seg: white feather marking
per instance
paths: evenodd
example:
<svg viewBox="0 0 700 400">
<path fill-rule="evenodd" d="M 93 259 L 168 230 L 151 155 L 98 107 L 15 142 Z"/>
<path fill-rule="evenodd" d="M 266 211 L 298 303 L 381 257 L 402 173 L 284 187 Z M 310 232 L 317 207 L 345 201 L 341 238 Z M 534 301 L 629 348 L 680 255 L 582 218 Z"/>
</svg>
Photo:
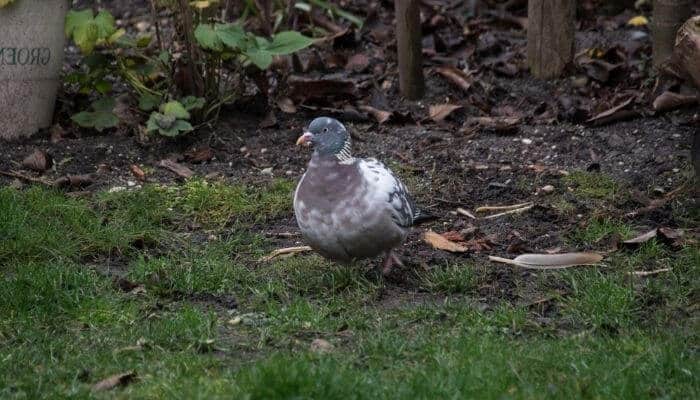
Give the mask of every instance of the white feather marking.
<svg viewBox="0 0 700 400">
<path fill-rule="evenodd" d="M 361 173 L 367 186 L 366 195 L 366 202 L 372 207 L 385 207 L 391 212 L 392 218 L 398 224 L 402 226 L 410 226 L 412 222 L 414 209 L 412 210 L 411 205 L 407 198 L 407 191 L 405 187 L 392 172 L 383 164 L 375 159 L 362 159 L 358 164 Z"/>
</svg>

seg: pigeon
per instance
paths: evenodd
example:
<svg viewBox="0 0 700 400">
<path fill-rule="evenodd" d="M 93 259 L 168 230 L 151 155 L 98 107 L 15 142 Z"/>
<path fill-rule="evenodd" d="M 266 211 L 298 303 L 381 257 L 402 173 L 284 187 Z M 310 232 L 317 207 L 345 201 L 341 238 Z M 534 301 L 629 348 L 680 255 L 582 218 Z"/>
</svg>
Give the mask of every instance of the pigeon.
<svg viewBox="0 0 700 400">
<path fill-rule="evenodd" d="M 384 255 L 382 273 L 388 275 L 393 265 L 403 265 L 393 250 L 404 242 L 412 226 L 425 220 L 432 219 L 431 215 L 418 208 L 405 186 L 388 167 L 374 158 L 353 158 L 351 151 L 351 137 L 342 123 L 330 117 L 320 117 L 313 120 L 306 131 L 297 140 L 297 145 L 313 146 L 314 151 L 306 171 L 298 183 L 293 200 L 295 216 L 303 238 L 312 249 L 327 259 L 342 263 Z"/>
</svg>

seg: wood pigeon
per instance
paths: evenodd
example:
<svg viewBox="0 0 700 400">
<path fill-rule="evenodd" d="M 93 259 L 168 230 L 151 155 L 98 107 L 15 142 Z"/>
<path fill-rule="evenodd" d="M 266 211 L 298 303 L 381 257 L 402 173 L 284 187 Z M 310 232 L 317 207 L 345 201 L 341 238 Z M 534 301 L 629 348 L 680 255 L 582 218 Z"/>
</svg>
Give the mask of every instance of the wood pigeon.
<svg viewBox="0 0 700 400">
<path fill-rule="evenodd" d="M 313 120 L 306 131 L 297 139 L 297 145 L 310 145 L 315 148 L 306 172 L 300 180 L 294 194 L 294 209 L 297 222 L 307 244 L 318 253 L 331 260 L 344 263 L 354 260 L 373 257 L 384 254 L 383 273 L 388 274 L 394 264 L 403 265 L 392 250 L 404 242 L 411 226 L 432 216 L 419 210 L 404 185 L 385 165 L 373 158 L 361 159 L 352 156 L 350 134 L 338 120 L 326 117 L 320 117 Z"/>
</svg>

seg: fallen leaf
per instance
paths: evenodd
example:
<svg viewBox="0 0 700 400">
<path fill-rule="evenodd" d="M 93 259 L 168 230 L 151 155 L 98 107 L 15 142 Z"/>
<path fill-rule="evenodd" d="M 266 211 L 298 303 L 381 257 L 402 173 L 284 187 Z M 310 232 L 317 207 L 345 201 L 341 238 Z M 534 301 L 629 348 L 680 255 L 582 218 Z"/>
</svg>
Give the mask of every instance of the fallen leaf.
<svg viewBox="0 0 700 400">
<path fill-rule="evenodd" d="M 562 269 L 580 265 L 593 265 L 599 263 L 604 257 L 598 253 L 586 252 L 578 252 L 576 253 L 548 254 L 524 254 L 519 256 L 514 259 L 509 259 L 493 256 L 489 256 L 489 260 L 518 266 L 530 269 L 547 270 Z"/>
<path fill-rule="evenodd" d="M 521 117 L 511 117 L 504 116 L 500 117 L 474 117 L 470 118 L 466 121 L 465 126 L 474 125 L 478 125 L 484 129 L 502 133 L 511 133 L 518 130 L 522 119 Z"/>
<path fill-rule="evenodd" d="M 370 62 L 369 58 L 366 54 L 362 53 L 357 53 L 359 54 L 355 54 L 348 59 L 344 69 L 359 73 L 365 71 L 368 67 Z"/>
<path fill-rule="evenodd" d="M 164 159 L 159 162 L 158 166 L 162 168 L 166 169 L 174 173 L 183 178 L 189 178 L 195 175 L 193 171 L 187 167 L 183 165 L 168 159 Z"/>
<path fill-rule="evenodd" d="M 463 90 L 463 91 L 468 92 L 470 88 L 473 81 L 473 77 L 472 76 L 457 68 L 450 66 L 442 66 L 437 68 L 436 67 L 436 72 L 455 85 Z"/>
<path fill-rule="evenodd" d="M 372 116 L 379 124 L 381 124 L 389 120 L 392 116 L 392 112 L 381 110 L 368 105 L 359 105 L 359 109 L 366 112 Z"/>
<path fill-rule="evenodd" d="M 652 230 L 633 238 L 628 240 L 622 241 L 622 244 L 635 246 L 644 243 L 657 236 L 657 229 L 652 229 Z"/>
<path fill-rule="evenodd" d="M 94 175 L 92 174 L 85 174 L 81 175 L 69 175 L 61 177 L 54 181 L 53 185 L 58 188 L 71 189 L 82 188 L 90 185 L 95 182 Z"/>
<path fill-rule="evenodd" d="M 634 97 L 630 97 L 630 98 L 615 106 L 594 116 L 586 121 L 587 122 L 597 126 L 630 118 L 631 118 L 640 114 L 636 111 L 630 110 L 623 110 L 632 103 Z"/>
<path fill-rule="evenodd" d="M 132 382 L 136 377 L 136 372 L 132 371 L 127 372 L 113 375 L 100 381 L 96 383 L 92 386 L 92 391 L 95 392 L 113 389 L 118 386 L 126 385 Z"/>
<path fill-rule="evenodd" d="M 662 112 L 669 111 L 687 106 L 698 104 L 698 97 L 694 95 L 684 95 L 668 91 L 664 91 L 654 100 L 652 105 L 654 110 Z"/>
<path fill-rule="evenodd" d="M 468 251 L 468 248 L 462 245 L 449 240 L 443 236 L 431 230 L 429 230 L 424 233 L 423 240 L 434 248 L 437 249 L 460 253 Z"/>
<path fill-rule="evenodd" d="M 659 238 L 665 243 L 671 247 L 677 250 L 681 248 L 683 244 L 683 239 L 684 233 L 682 230 L 678 230 L 666 227 L 658 227 Z"/>
<path fill-rule="evenodd" d="M 259 260 L 264 262 L 269 261 L 277 257 L 285 255 L 293 255 L 299 253 L 308 251 L 312 251 L 312 248 L 308 246 L 296 246 L 294 247 L 290 247 L 279 249 L 273 251 L 268 255 L 263 257 Z"/>
<path fill-rule="evenodd" d="M 450 241 L 457 242 L 464 242 L 465 240 L 464 236 L 459 232 L 455 231 L 449 231 L 441 234 L 444 238 Z"/>
<path fill-rule="evenodd" d="M 331 343 L 324 339 L 320 338 L 316 338 L 311 342 L 310 346 L 310 350 L 317 353 L 322 353 L 320 354 L 331 352 L 334 348 L 334 347 Z"/>
<path fill-rule="evenodd" d="M 277 125 L 277 119 L 273 110 L 271 109 L 270 109 L 265 118 L 259 123 L 259 127 L 264 129 L 267 128 L 271 128 Z"/>
<path fill-rule="evenodd" d="M 435 105 L 431 105 L 429 108 L 429 115 L 432 120 L 436 122 L 439 122 L 443 120 L 456 110 L 457 110 L 463 107 L 461 105 L 449 104 L 439 104 Z"/>
<path fill-rule="evenodd" d="M 640 15 L 633 17 L 628 20 L 627 25 L 636 27 L 643 26 L 647 25 L 649 21 L 648 20 L 644 15 Z"/>
<path fill-rule="evenodd" d="M 49 154 L 42 150 L 37 149 L 22 160 L 22 166 L 28 169 L 41 172 L 45 171 L 50 168 L 53 164 L 52 158 Z"/>
<path fill-rule="evenodd" d="M 145 173 L 138 165 L 134 164 L 133 163 L 130 167 L 130 171 L 138 180 L 143 181 L 145 180 Z"/>
<path fill-rule="evenodd" d="M 294 103 L 290 98 L 286 97 L 285 97 L 278 100 L 277 104 L 280 110 L 285 113 L 290 114 L 296 113 L 297 109 Z"/>
<path fill-rule="evenodd" d="M 183 154 L 186 160 L 192 163 L 200 163 L 209 161 L 214 158 L 214 151 L 208 146 L 202 146 L 204 147 L 195 148 L 188 151 Z"/>
</svg>

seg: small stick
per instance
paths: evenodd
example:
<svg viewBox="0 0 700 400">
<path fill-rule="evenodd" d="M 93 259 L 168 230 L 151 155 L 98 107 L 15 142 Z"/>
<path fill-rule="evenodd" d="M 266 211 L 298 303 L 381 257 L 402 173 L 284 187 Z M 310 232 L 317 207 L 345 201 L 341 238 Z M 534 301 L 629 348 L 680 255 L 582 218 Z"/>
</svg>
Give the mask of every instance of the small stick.
<svg viewBox="0 0 700 400">
<path fill-rule="evenodd" d="M 150 1 L 151 7 L 151 14 L 154 26 L 155 26 L 156 37 L 159 50 L 162 51 L 163 49 L 159 23 L 157 14 L 156 1 L 157 0 L 152 0 Z"/>
<path fill-rule="evenodd" d="M 510 214 L 512 214 L 521 213 L 534 207 L 534 204 L 530 204 L 530 205 L 520 208 L 509 210 L 501 213 L 490 215 L 483 218 L 485 219 L 491 219 L 496 218 Z"/>
<path fill-rule="evenodd" d="M 468 217 L 472 219 L 476 219 L 476 218 L 472 213 L 465 209 L 460 207 L 459 206 L 456 210 L 456 212 L 460 214 Z"/>
<path fill-rule="evenodd" d="M 50 182 L 48 182 L 40 178 L 36 178 L 28 176 L 14 172 L 0 171 L 0 175 L 5 175 L 3 176 L 11 177 L 35 183 L 40 183 L 48 186 L 52 186 L 54 184 Z"/>
<path fill-rule="evenodd" d="M 661 268 L 663 269 L 659 269 L 648 271 L 633 271 L 628 274 L 636 276 L 640 277 L 644 277 L 654 275 L 665 272 L 668 272 L 672 270 L 671 268 Z"/>
<path fill-rule="evenodd" d="M 313 250 L 308 246 L 297 246 L 295 247 L 291 247 L 279 249 L 275 250 L 268 255 L 260 259 L 260 261 L 269 261 L 279 256 L 289 254 L 290 255 Z"/>
<path fill-rule="evenodd" d="M 534 204 L 531 202 L 525 202 L 525 203 L 503 206 L 485 206 L 479 207 L 474 211 L 478 212 L 495 211 L 510 210 L 522 208 Z"/>
</svg>

